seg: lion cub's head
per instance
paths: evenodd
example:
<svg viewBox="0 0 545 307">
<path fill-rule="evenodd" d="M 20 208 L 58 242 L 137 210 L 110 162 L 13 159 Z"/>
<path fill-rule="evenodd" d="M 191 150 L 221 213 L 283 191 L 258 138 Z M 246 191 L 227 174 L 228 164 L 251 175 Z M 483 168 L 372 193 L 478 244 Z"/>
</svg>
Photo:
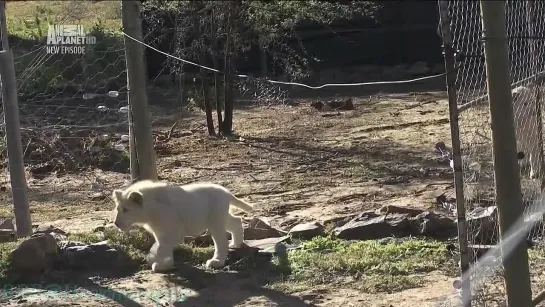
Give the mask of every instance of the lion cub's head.
<svg viewBox="0 0 545 307">
<path fill-rule="evenodd" d="M 140 191 L 128 190 L 122 191 L 124 190 L 115 189 L 112 195 L 115 205 L 114 214 L 115 212 L 115 219 L 114 223 L 121 231 L 128 231 L 131 226 L 135 224 L 144 223 L 146 219 L 146 216 L 144 212 L 144 195 Z"/>
</svg>

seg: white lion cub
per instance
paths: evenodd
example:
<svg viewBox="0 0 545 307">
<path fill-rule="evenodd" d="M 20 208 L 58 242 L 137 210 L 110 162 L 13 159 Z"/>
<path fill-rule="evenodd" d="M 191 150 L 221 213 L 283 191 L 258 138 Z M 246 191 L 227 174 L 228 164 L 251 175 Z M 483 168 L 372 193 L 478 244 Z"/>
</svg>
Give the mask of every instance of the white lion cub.
<svg viewBox="0 0 545 307">
<path fill-rule="evenodd" d="M 231 214 L 230 204 L 247 212 L 253 212 L 252 206 L 234 196 L 230 191 L 220 185 L 209 183 L 195 183 L 179 186 L 172 185 L 162 182 L 144 180 L 135 183 L 123 190 L 117 189 L 113 191 L 113 199 L 115 203 L 115 225 L 121 230 L 127 232 L 132 225 L 141 225 L 154 236 L 155 241 L 148 256 L 148 262 L 154 272 L 171 269 L 173 265 L 173 248 L 187 236 L 198 236 L 208 230 L 214 242 L 215 252 L 212 258 L 205 263 L 207 268 L 218 268 L 223 266 L 227 257 L 228 247 L 238 248 L 244 243 L 242 219 Z M 230 246 L 225 232 L 231 233 L 233 242 Z"/>
</svg>

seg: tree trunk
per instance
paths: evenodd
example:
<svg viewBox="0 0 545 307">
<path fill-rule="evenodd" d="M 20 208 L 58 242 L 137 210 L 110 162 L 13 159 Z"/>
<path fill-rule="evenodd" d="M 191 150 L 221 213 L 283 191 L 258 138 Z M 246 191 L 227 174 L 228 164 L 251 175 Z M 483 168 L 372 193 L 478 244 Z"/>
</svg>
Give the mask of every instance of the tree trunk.
<svg viewBox="0 0 545 307">
<path fill-rule="evenodd" d="M 223 135 L 232 135 L 233 117 L 233 107 L 234 103 L 233 98 L 233 79 L 232 75 L 233 71 L 233 58 L 234 56 L 233 51 L 232 24 L 233 20 L 232 15 L 232 9 L 233 8 L 229 7 L 229 15 L 227 21 L 228 25 L 227 36 L 227 40 L 225 50 L 225 60 L 224 97 L 224 120 L 222 126 L 222 131 Z"/>
<path fill-rule="evenodd" d="M 204 106 L 206 115 L 206 122 L 208 130 L 209 135 L 214 136 L 215 132 L 213 120 L 212 109 L 208 95 L 209 85 L 208 79 L 205 70 L 201 66 L 200 70 L 201 86 L 202 84 L 203 102 Z M 199 22 L 199 17 L 196 12 L 197 12 L 197 7 L 195 7 L 194 15 L 194 25 L 196 37 L 201 40 L 202 33 Z M 206 66 L 206 58 L 204 50 L 198 50 L 198 56 L 200 64 Z M 194 4 L 197 5 L 197 3 Z"/>
<path fill-rule="evenodd" d="M 215 100 L 217 116 L 218 124 L 218 134 L 221 135 L 222 133 L 222 108 L 220 98 L 220 81 L 218 73 L 214 71 L 214 80 Z M 217 41 L 217 38 L 214 33 L 217 33 L 218 27 L 216 26 L 215 19 L 214 10 L 212 14 L 211 22 L 212 22 L 212 32 L 210 36 L 212 45 L 212 49 L 211 56 L 212 56 L 214 69 L 219 70 L 219 63 L 218 61 L 219 49 Z"/>
<path fill-rule="evenodd" d="M 213 136 L 216 135 L 214 125 L 212 112 L 212 108 L 209 97 L 209 84 L 207 75 L 203 68 L 200 69 L 200 74 L 203 96 L 203 101 L 205 109 L 207 127 L 209 135 Z M 203 63 L 205 62 L 201 59 L 205 57 L 199 57 L 201 58 L 200 62 Z"/>
</svg>

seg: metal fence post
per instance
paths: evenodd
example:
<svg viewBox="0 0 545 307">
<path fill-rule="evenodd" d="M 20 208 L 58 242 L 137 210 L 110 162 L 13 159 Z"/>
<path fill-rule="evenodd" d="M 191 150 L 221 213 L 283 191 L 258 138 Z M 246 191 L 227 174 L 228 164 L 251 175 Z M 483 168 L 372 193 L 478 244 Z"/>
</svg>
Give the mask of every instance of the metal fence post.
<svg viewBox="0 0 545 307">
<path fill-rule="evenodd" d="M 469 256 L 465 202 L 460 139 L 459 130 L 456 79 L 456 73 L 454 53 L 452 45 L 452 35 L 450 27 L 450 17 L 448 11 L 448 1 L 439 0 L 438 2 L 440 17 L 440 26 L 443 45 L 443 50 L 445 65 L 447 90 L 449 105 L 451 139 L 453 160 L 455 190 L 457 214 L 457 219 L 458 237 L 460 252 L 460 263 L 462 286 L 462 297 L 465 307 L 471 307 L 471 295 L 470 278 L 465 276 L 469 270 Z"/>
<path fill-rule="evenodd" d="M 486 66 L 486 71 L 491 121 L 496 198 L 499 218 L 500 233 L 502 240 L 523 213 L 522 198 L 519 171 L 517 160 L 517 150 L 511 89 L 511 82 L 507 42 L 505 9 L 506 1 L 488 1 L 480 0 L 482 28 Z M 512 253 L 502 255 L 505 272 L 505 280 L 507 296 L 507 306 L 533 307 L 529 271 L 527 244 L 526 240 L 520 240 L 513 249 Z"/>
<path fill-rule="evenodd" d="M 151 127 L 146 88 L 146 71 L 144 65 L 144 46 L 134 40 L 143 41 L 142 24 L 140 16 L 140 5 L 139 1 L 121 1 L 123 28 L 124 32 L 132 37 L 124 36 L 126 55 L 127 71 L 129 94 L 129 114 L 131 123 L 130 132 L 133 132 L 134 138 L 130 144 L 136 148 L 138 163 L 139 179 L 147 179 L 156 180 L 158 179 L 155 155 Z M 134 152 L 131 150 L 131 162 L 134 158 Z M 134 169 L 131 173 L 134 177 Z M 135 165 L 132 161 L 131 167 Z"/>
</svg>

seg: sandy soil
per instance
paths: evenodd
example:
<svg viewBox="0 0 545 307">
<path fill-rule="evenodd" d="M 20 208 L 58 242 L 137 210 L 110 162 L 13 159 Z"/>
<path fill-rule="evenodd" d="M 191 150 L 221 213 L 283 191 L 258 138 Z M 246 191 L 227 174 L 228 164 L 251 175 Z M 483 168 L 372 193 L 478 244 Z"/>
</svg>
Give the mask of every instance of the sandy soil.
<svg viewBox="0 0 545 307">
<path fill-rule="evenodd" d="M 234 128 L 238 136 L 228 141 L 206 136 L 202 112 L 184 116 L 166 150 L 160 150 L 158 157 L 159 172 L 162 179 L 177 183 L 210 180 L 224 185 L 256 206 L 256 215 L 267 217 L 275 226 L 287 229 L 298 222 L 314 220 L 325 222 L 330 219 L 388 205 L 413 206 L 423 208 L 436 208 L 435 199 L 439 194 L 452 192 L 452 175 L 448 166 L 439 164 L 432 145 L 440 140 L 450 144 L 447 103 L 443 93 L 412 93 L 369 98 L 354 98 L 355 110 L 347 111 L 320 112 L 310 107 L 308 99 L 277 106 L 239 106 L 235 113 Z M 349 284 L 332 289 L 322 288 L 290 295 L 267 289 L 251 278 L 225 273 L 202 273 L 212 281 L 208 287 L 177 286 L 165 276 L 143 272 L 121 279 L 96 281 L 94 287 L 137 292 L 141 289 L 177 289 L 187 299 L 178 301 L 170 294 L 158 299 L 147 299 L 140 305 L 132 299 L 102 302 L 106 306 L 156 306 L 159 301 L 165 306 L 309 306 L 440 306 L 456 295 L 452 286 L 452 279 L 437 273 L 422 276 L 427 282 L 424 287 L 396 293 L 365 294 L 350 288 Z M 112 206 L 109 196 L 112 188 L 122 185 L 128 177 L 124 174 L 99 171 L 78 175 L 50 176 L 44 179 L 29 179 L 29 185 L 33 220 L 36 224 L 49 223 L 71 232 L 88 231 L 106 223 Z M 4 205 L 0 207 L 0 216 L 10 214 L 9 176 L 5 176 L 0 193 Z M 154 126 L 156 130 L 169 130 L 172 118 L 161 118 Z M 70 302 L 71 306 L 91 306 L 99 301 L 90 299 Z M 12 301 L 19 306 L 31 306 L 32 296 L 25 296 L 25 301 Z M 54 306 L 63 306 L 57 301 Z"/>
</svg>

